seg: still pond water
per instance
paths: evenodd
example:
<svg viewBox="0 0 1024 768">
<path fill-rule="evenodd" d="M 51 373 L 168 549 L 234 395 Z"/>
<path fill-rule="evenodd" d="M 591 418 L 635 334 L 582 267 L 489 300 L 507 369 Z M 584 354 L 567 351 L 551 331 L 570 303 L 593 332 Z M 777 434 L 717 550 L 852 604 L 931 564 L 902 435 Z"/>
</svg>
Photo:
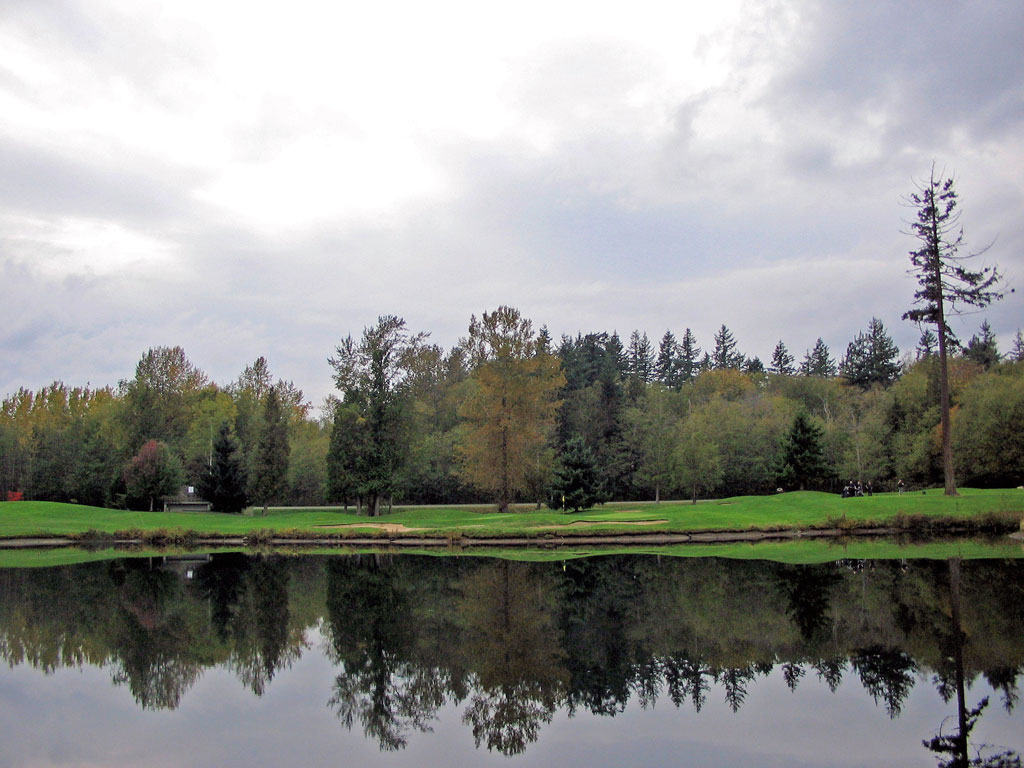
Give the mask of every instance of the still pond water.
<svg viewBox="0 0 1024 768">
<path fill-rule="evenodd" d="M 130 559 L 54 568 L 0 570 L 0 766 L 464 765 L 711 766 L 933 766 L 952 763 L 969 732 L 968 758 L 1024 751 L 1024 703 L 1018 700 L 1024 665 L 1024 560 L 856 561 L 810 566 L 716 559 L 616 555 L 535 564 L 490 559 L 373 555 L 324 557 L 226 554 L 188 561 Z"/>
</svg>

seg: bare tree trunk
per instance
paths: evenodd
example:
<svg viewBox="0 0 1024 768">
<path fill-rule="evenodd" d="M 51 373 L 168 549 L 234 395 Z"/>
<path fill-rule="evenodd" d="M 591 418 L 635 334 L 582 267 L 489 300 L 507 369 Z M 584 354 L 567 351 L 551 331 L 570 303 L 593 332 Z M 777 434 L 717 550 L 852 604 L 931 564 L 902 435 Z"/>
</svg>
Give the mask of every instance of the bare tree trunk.
<svg viewBox="0 0 1024 768">
<path fill-rule="evenodd" d="M 503 426 L 501 432 L 501 486 L 499 504 L 499 512 L 507 513 L 509 509 L 510 490 L 509 475 L 508 442 L 507 426 Z"/>
<path fill-rule="evenodd" d="M 939 327 L 940 403 L 942 453 L 944 480 L 944 493 L 949 496 L 958 496 L 955 483 L 951 442 L 950 398 L 948 375 L 945 326 L 941 304 L 939 314 Z"/>
<path fill-rule="evenodd" d="M 947 347 L 946 326 L 944 316 L 944 302 L 940 247 L 940 231 L 937 208 L 933 200 L 931 211 L 931 238 L 934 250 L 930 255 L 933 282 L 937 290 L 934 299 L 936 305 L 940 374 L 940 410 L 944 489 L 945 494 L 949 496 L 958 495 L 955 485 L 951 444 L 950 399 L 947 358 Z"/>
</svg>

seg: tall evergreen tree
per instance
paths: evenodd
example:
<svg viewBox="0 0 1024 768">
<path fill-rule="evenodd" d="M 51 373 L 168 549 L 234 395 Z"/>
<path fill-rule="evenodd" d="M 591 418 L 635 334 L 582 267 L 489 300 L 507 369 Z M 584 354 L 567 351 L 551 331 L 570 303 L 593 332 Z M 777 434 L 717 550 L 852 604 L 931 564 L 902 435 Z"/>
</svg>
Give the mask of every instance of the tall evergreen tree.
<svg viewBox="0 0 1024 768">
<path fill-rule="evenodd" d="M 715 345 L 714 351 L 711 356 L 712 367 L 717 370 L 732 369 L 742 369 L 746 357 L 736 350 L 737 344 L 731 331 L 723 324 L 714 337 Z"/>
<path fill-rule="evenodd" d="M 625 377 L 628 368 L 627 361 L 627 355 L 623 344 L 617 332 L 613 331 L 606 343 L 606 347 L 607 353 L 614 361 L 617 373 L 621 377 Z"/>
<path fill-rule="evenodd" d="M 928 328 L 924 328 L 915 351 L 917 361 L 923 359 L 930 357 L 936 353 L 937 339 L 936 335 Z"/>
<path fill-rule="evenodd" d="M 276 387 L 271 387 L 263 399 L 263 420 L 259 430 L 252 465 L 252 474 L 250 485 L 250 497 L 257 503 L 265 505 L 278 500 L 282 497 L 287 487 L 287 476 L 289 453 L 287 415 L 284 410 Z"/>
<path fill-rule="evenodd" d="M 769 372 L 781 375 L 791 375 L 795 372 L 794 365 L 794 359 L 780 338 L 773 352 L 771 363 L 769 367 Z"/>
<path fill-rule="evenodd" d="M 997 339 L 987 319 L 981 324 L 980 335 L 976 334 L 970 339 L 964 351 L 966 358 L 982 366 L 987 370 L 997 364 L 1001 358 L 998 349 Z"/>
<path fill-rule="evenodd" d="M 628 372 L 631 377 L 640 382 L 647 383 L 654 380 L 655 366 L 655 356 L 653 348 L 645 331 L 642 335 L 637 329 L 631 335 L 628 353 Z"/>
<path fill-rule="evenodd" d="M 702 356 L 702 351 L 698 344 L 695 336 L 690 328 L 686 328 L 679 346 L 679 375 L 682 383 L 687 383 L 693 380 L 699 373 Z"/>
<path fill-rule="evenodd" d="M 552 508 L 575 512 L 585 510 L 603 501 L 603 489 L 598 473 L 594 456 L 580 436 L 575 436 L 566 445 L 555 473 L 550 505 Z"/>
<path fill-rule="evenodd" d="M 231 436 L 228 424 L 224 423 L 220 427 L 212 448 L 211 463 L 207 471 L 200 477 L 197 489 L 200 496 L 211 503 L 212 508 L 216 511 L 231 513 L 240 512 L 245 506 L 247 501 L 245 472 L 238 454 L 238 445 Z"/>
<path fill-rule="evenodd" d="M 899 351 L 892 339 L 886 332 L 882 323 L 878 318 L 872 318 L 866 332 L 861 332 L 848 346 L 846 354 L 839 366 L 840 373 L 850 384 L 866 389 L 875 384 L 887 386 L 897 380 L 902 367 L 899 361 Z"/>
<path fill-rule="evenodd" d="M 814 376 L 826 378 L 834 377 L 837 371 L 836 362 L 831 358 L 829 348 L 819 336 L 813 349 L 807 351 L 805 358 L 800 367 L 800 374 L 806 376 Z"/>
<path fill-rule="evenodd" d="M 659 350 L 655 366 L 655 379 L 667 387 L 678 390 L 682 383 L 680 376 L 679 345 L 670 330 L 666 330 L 659 346 Z"/>
<path fill-rule="evenodd" d="M 797 414 L 789 431 L 783 440 L 782 451 L 782 470 L 779 477 L 783 484 L 796 485 L 800 491 L 811 485 L 820 483 L 826 471 L 822 444 L 823 434 L 822 428 L 813 423 L 806 413 L 802 411 Z"/>
<path fill-rule="evenodd" d="M 1014 362 L 1024 362 L 1024 335 L 1020 329 L 1018 329 L 1014 340 L 1014 345 L 1009 355 L 1010 360 Z"/>
<path fill-rule="evenodd" d="M 766 373 L 764 365 L 759 357 L 755 356 L 751 358 L 748 358 L 744 361 L 742 369 L 744 373 L 751 374 L 762 374 Z"/>
<path fill-rule="evenodd" d="M 979 254 L 958 255 L 964 240 L 953 177 L 942 179 L 936 178 L 934 164 L 929 179 L 917 184 L 917 191 L 910 195 L 909 202 L 917 208 L 917 220 L 911 223 L 911 234 L 920 242 L 920 248 L 909 253 L 913 272 L 916 276 L 919 287 L 915 294 L 915 306 L 903 314 L 903 319 L 934 325 L 938 338 L 941 437 L 945 494 L 956 495 L 951 437 L 950 398 L 947 356 L 950 345 L 957 343 L 947 322 L 947 315 L 960 313 L 964 306 L 982 308 L 1003 297 L 997 286 L 1002 277 L 995 267 L 983 267 L 977 271 L 968 270 L 965 261 Z"/>
<path fill-rule="evenodd" d="M 354 405 L 340 401 L 334 402 L 333 419 L 327 456 L 327 499 L 332 502 L 341 502 L 347 511 L 349 503 L 354 501 L 359 505 L 360 493 L 359 461 L 366 449 L 362 442 L 366 439 L 365 420 L 361 418 Z"/>
</svg>

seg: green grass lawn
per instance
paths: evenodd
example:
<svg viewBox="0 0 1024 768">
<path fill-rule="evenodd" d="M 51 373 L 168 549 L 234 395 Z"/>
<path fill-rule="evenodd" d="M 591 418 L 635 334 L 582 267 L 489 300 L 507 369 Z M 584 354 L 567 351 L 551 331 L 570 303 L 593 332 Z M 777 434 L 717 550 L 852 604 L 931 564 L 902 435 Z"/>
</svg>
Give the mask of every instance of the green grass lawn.
<svg viewBox="0 0 1024 768">
<path fill-rule="evenodd" d="M 200 512 L 136 512 L 48 502 L 0 502 L 0 537 L 63 536 L 94 531 L 112 533 L 139 530 L 191 531 L 201 535 L 241 535 L 260 530 L 296 532 L 369 535 L 381 532 L 372 525 L 383 523 L 399 524 L 414 530 L 408 535 L 477 537 L 585 533 L 669 532 L 823 527 L 843 518 L 848 524 L 889 523 L 901 515 L 969 519 L 994 514 L 1024 517 L 1024 491 L 1013 489 L 981 490 L 961 489 L 961 497 L 948 498 L 938 489 L 925 493 L 887 494 L 845 500 L 834 494 L 806 492 L 705 501 L 695 505 L 685 502 L 610 503 L 580 514 L 563 514 L 519 505 L 515 512 L 503 515 L 483 506 L 445 507 L 397 507 L 390 513 L 372 519 L 335 508 L 271 508 L 266 515 L 234 515 Z M 344 525 L 358 525 L 354 528 L 331 528 Z"/>
<path fill-rule="evenodd" d="M 965 559 L 1024 559 L 1024 543 L 1003 537 L 948 539 L 920 542 L 901 542 L 891 539 L 826 539 L 671 545 L 665 546 L 522 548 L 478 547 L 467 549 L 412 548 L 402 550 L 403 555 L 495 558 L 526 562 L 555 562 L 595 556 L 623 554 L 668 557 L 717 557 L 735 559 L 762 560 L 792 564 L 817 564 L 841 560 L 946 559 L 955 557 Z M 123 558 L 144 558 L 185 553 L 179 549 L 116 548 L 110 547 L 92 550 L 74 546 L 48 549 L 0 549 L 0 568 L 52 567 Z M 336 546 L 273 547 L 273 553 L 285 556 L 339 556 L 382 551 L 378 548 Z M 214 553 L 248 550 L 236 547 L 204 548 L 190 552 Z"/>
</svg>

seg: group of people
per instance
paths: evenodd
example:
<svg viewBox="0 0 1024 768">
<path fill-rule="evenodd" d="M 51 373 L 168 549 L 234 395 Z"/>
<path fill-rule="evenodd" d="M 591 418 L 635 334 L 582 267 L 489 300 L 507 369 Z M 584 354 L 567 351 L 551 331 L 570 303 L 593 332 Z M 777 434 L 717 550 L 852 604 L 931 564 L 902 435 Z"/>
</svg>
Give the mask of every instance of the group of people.
<svg viewBox="0 0 1024 768">
<path fill-rule="evenodd" d="M 869 496 L 873 495 L 873 483 L 869 481 L 863 484 L 859 481 L 850 480 L 842 489 L 842 498 L 858 497 Z"/>
</svg>

